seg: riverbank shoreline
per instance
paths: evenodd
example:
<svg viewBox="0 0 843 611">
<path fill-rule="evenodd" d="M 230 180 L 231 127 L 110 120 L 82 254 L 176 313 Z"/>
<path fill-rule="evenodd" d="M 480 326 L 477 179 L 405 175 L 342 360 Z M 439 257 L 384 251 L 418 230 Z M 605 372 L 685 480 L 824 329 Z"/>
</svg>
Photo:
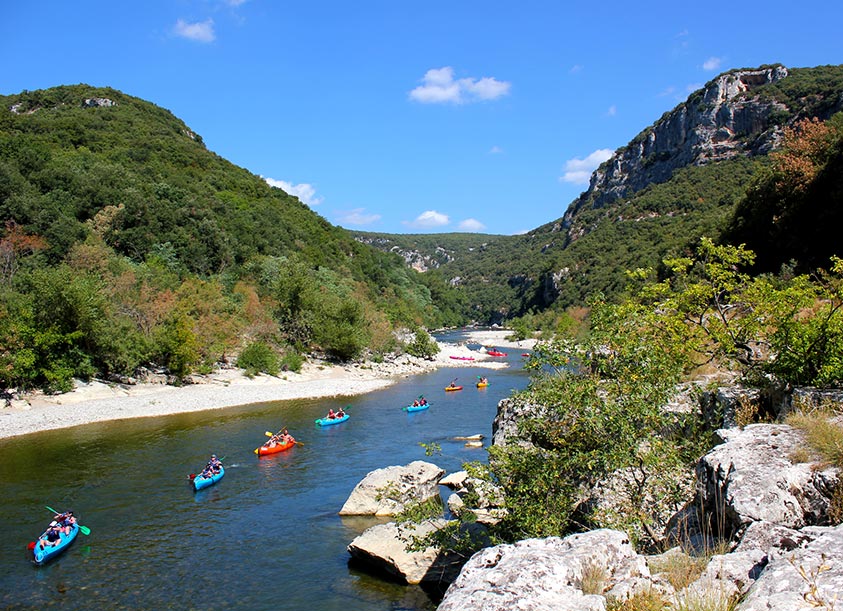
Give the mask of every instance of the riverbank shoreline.
<svg viewBox="0 0 843 611">
<path fill-rule="evenodd" d="M 0 439 L 106 421 L 145 417 L 155 417 L 253 404 L 287 400 L 360 395 L 396 384 L 403 378 L 444 367 L 507 368 L 507 364 L 479 350 L 470 350 L 463 344 L 473 343 L 500 348 L 531 350 L 535 344 L 534 339 L 515 342 L 505 340 L 511 332 L 503 330 L 468 331 L 467 342 L 461 344 L 439 343 L 440 352 L 432 361 L 403 355 L 391 361 L 336 365 L 314 360 L 307 361 L 299 373 L 285 372 L 277 376 L 260 375 L 249 379 L 240 369 L 223 369 L 206 376 L 194 376 L 195 383 L 179 387 L 147 383 L 128 385 L 100 381 L 78 382 L 74 391 L 56 395 L 32 393 L 12 401 L 10 406 L 0 409 Z M 475 360 L 462 360 L 468 356 Z"/>
</svg>

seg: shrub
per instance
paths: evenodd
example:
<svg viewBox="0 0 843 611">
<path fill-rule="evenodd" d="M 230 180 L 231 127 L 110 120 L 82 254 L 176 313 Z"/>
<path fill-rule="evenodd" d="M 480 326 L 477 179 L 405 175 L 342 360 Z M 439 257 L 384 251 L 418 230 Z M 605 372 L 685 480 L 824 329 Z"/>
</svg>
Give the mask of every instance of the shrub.
<svg viewBox="0 0 843 611">
<path fill-rule="evenodd" d="M 414 340 L 406 346 L 405 351 L 410 355 L 431 360 L 434 356 L 440 352 L 440 348 L 436 342 L 424 329 L 418 328 L 414 331 Z"/>
<path fill-rule="evenodd" d="M 262 372 L 274 376 L 278 374 L 280 366 L 278 357 L 275 353 L 268 345 L 263 342 L 258 341 L 250 344 L 239 354 L 237 361 L 237 366 L 245 370 L 245 374 L 250 378 Z"/>
<path fill-rule="evenodd" d="M 305 359 L 303 356 L 293 351 L 291 351 L 284 354 L 280 362 L 282 369 L 286 371 L 300 372 Z"/>
</svg>

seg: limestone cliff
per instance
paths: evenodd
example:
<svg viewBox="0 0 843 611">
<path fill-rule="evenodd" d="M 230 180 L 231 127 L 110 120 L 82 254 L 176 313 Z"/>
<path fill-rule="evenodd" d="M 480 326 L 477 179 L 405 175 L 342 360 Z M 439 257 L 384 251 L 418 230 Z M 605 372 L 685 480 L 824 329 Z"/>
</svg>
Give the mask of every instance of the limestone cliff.
<svg viewBox="0 0 843 611">
<path fill-rule="evenodd" d="M 799 99 L 791 101 L 791 106 L 771 95 L 762 95 L 763 87 L 785 79 L 790 75 L 787 67 L 776 65 L 754 69 L 735 70 L 720 75 L 695 92 L 683 103 L 664 115 L 625 146 L 619 149 L 593 173 L 588 189 L 570 205 L 560 222 L 555 223 L 554 230 L 569 230 L 569 241 L 575 240 L 583 229 L 576 229 L 576 216 L 582 209 L 603 207 L 614 201 L 630 195 L 652 183 L 666 182 L 677 168 L 725 160 L 741 155 L 750 156 L 767 154 L 781 143 L 782 127 L 812 114 Z M 824 119 L 843 108 L 843 95 L 838 95 L 836 100 L 827 105 L 819 118 Z"/>
</svg>

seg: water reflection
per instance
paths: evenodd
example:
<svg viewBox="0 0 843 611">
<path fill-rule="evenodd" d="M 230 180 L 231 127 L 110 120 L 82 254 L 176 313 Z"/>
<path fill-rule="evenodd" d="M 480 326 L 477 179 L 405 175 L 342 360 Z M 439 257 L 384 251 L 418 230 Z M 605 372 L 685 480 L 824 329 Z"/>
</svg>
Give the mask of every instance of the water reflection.
<svg viewBox="0 0 843 611">
<path fill-rule="evenodd" d="M 355 484 L 373 469 L 427 459 L 452 472 L 469 460 L 485 460 L 484 449 L 468 448 L 454 437 L 481 433 L 489 437 L 497 402 L 528 382 L 518 369 L 488 370 L 453 368 L 405 379 L 400 384 L 365 396 L 269 403 L 168 417 L 118 421 L 0 440 L 0 518 L 4 527 L 0 545 L 0 608 L 123 609 L 314 609 L 431 609 L 435 607 L 423 589 L 388 582 L 348 566 L 347 544 L 374 520 L 342 517 L 336 514 Z M 50 516 L 45 506 L 73 509 L 92 535 L 80 538 L 52 564 L 36 569 L 26 561 L 25 545 L 40 533 Z M 225 457 L 226 477 L 212 487 L 193 493 L 186 476 L 203 466 L 212 452 Z M 266 439 L 264 432 L 285 427 L 302 443 L 286 452 L 259 458 L 252 451 Z M 351 419 L 340 425 L 320 429 L 312 422 L 330 409 L 351 404 Z M 422 393 L 433 405 L 427 411 L 409 414 L 400 409 Z M 462 391 L 448 394 L 442 389 L 454 376 L 468 381 Z M 481 392 L 471 383 L 477 372 L 489 376 L 492 384 Z M 422 444 L 439 444 L 442 453 L 428 458 Z M 506 357 L 517 366 L 521 357 Z"/>
</svg>

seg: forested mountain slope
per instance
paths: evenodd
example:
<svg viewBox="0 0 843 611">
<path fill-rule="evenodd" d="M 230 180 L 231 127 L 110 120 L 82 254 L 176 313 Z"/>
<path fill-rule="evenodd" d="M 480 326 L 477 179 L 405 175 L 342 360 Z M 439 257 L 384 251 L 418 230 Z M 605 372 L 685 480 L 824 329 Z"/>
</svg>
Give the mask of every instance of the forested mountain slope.
<svg viewBox="0 0 843 611">
<path fill-rule="evenodd" d="M 131 372 L 141 365 L 160 365 L 183 374 L 257 341 L 291 355 L 314 349 L 347 359 L 367 348 L 389 349 L 394 325 L 442 325 L 458 321 L 453 312 L 443 311 L 436 303 L 448 303 L 448 288 L 407 268 L 400 257 L 363 245 L 291 196 L 206 149 L 200 136 L 164 108 L 112 89 L 75 85 L 0 97 L 0 218 L 3 222 L 0 249 L 0 386 L 66 382 L 71 374 Z"/>
<path fill-rule="evenodd" d="M 611 298 L 625 286 L 625 270 L 640 267 L 657 267 L 664 256 L 687 253 L 702 235 L 719 238 L 754 178 L 767 167 L 769 154 L 781 147 L 785 130 L 813 117 L 823 121 L 843 109 L 843 65 L 793 69 L 775 65 L 727 72 L 716 77 L 621 148 L 592 175 L 589 188 L 569 206 L 562 217 L 520 236 L 484 236 L 485 247 L 466 251 L 438 264 L 438 272 L 461 290 L 475 319 L 492 322 L 533 311 L 583 304 L 589 295 L 599 290 Z M 748 228 L 754 228 L 757 241 L 785 232 L 803 248 L 790 247 L 789 255 L 819 261 L 828 257 L 808 254 L 815 242 L 802 240 L 781 227 L 768 231 L 754 223 L 742 224 L 744 238 Z M 430 249 L 417 255 L 434 260 L 435 239 Z M 399 236 L 380 236 L 382 240 L 403 244 Z M 827 191 L 834 193 L 833 174 L 829 173 Z M 808 216 L 796 215 L 804 223 L 811 223 Z M 768 224 L 773 215 L 768 211 L 763 215 Z M 446 245 L 446 236 L 437 236 Z"/>
</svg>

